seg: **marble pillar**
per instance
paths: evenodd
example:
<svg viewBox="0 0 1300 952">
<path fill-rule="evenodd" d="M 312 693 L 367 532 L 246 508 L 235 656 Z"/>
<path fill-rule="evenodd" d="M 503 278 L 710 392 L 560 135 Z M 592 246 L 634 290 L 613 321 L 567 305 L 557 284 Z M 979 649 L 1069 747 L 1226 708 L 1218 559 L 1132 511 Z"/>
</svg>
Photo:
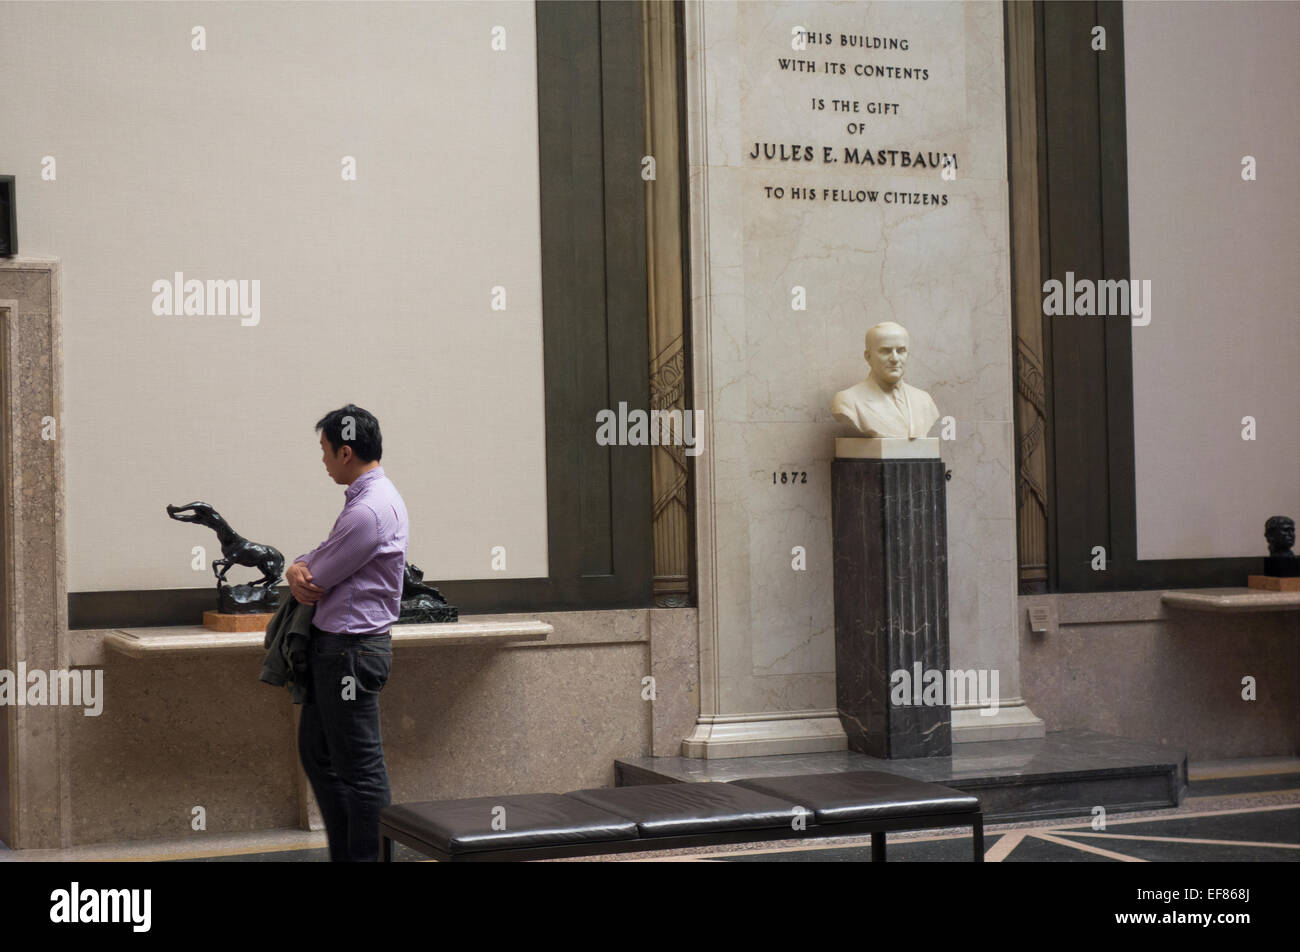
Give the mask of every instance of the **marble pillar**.
<svg viewBox="0 0 1300 952">
<path fill-rule="evenodd" d="M 4 463 L 3 550 L 4 585 L 0 586 L 0 636 L 5 641 L 4 659 L 8 670 L 47 671 L 69 668 L 64 518 L 65 504 L 62 398 L 62 352 L 59 261 L 51 257 L 19 256 L 0 259 L 0 349 L 4 386 L 0 398 L 0 458 Z M 68 705 L 10 705 L 0 710 L 0 728 L 6 729 L 8 744 L 2 746 L 6 812 L 12 823 L 4 839 L 11 848 L 56 848 L 70 843 L 71 780 L 64 738 L 73 710 Z"/>
</svg>

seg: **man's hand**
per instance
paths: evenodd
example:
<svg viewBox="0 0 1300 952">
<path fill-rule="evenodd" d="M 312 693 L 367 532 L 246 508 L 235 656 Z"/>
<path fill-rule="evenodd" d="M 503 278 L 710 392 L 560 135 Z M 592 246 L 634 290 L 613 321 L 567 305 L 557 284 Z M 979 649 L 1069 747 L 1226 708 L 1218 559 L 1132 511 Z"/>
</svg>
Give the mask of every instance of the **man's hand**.
<svg viewBox="0 0 1300 952">
<path fill-rule="evenodd" d="M 316 585 L 311 581 L 312 575 L 305 562 L 295 562 L 285 573 L 286 580 L 295 599 L 301 603 L 314 604 L 324 595 L 326 590 Z"/>
</svg>

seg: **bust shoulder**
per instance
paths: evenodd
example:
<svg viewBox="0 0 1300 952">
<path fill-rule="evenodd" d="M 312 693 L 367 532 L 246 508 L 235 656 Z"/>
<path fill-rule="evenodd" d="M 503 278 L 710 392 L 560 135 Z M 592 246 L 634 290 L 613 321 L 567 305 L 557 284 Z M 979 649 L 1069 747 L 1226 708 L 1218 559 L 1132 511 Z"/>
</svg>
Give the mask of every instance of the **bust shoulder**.
<svg viewBox="0 0 1300 952">
<path fill-rule="evenodd" d="M 876 388 L 870 386 L 869 379 L 865 379 L 849 387 L 836 393 L 835 400 L 856 401 L 866 399 L 873 395 Z"/>
</svg>

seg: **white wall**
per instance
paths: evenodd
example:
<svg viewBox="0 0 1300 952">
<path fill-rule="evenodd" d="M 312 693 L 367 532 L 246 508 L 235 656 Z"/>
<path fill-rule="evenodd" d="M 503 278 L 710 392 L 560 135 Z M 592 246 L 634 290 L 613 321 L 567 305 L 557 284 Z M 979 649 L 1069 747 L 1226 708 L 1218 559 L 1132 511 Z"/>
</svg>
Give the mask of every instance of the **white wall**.
<svg viewBox="0 0 1300 952">
<path fill-rule="evenodd" d="M 1300 196 L 1295 167 L 1300 148 L 1300 3 L 1133 3 L 1124 3 L 1128 178 L 1132 277 L 1152 281 L 1151 324 L 1133 329 L 1138 556 L 1142 559 L 1257 556 L 1267 554 L 1263 522 L 1274 513 L 1300 517 L 1300 309 L 1296 281 L 1300 265 Z M 1248 154 L 1258 161 L 1258 180 L 1243 182 L 1241 161 Z M 1258 438 L 1244 441 L 1242 419 L 1255 418 Z"/>
<path fill-rule="evenodd" d="M 258 3 L 0 4 L 0 171 L 18 176 L 20 251 L 63 259 L 65 400 L 60 426 L 67 459 L 69 590 L 195 587 L 211 583 L 211 571 L 190 569 L 190 547 L 203 544 L 217 557 L 214 533 L 167 519 L 164 504 L 208 500 L 244 535 L 294 556 L 325 538 L 344 500 L 343 488 L 325 476 L 314 422 L 350 400 L 378 415 L 385 439 L 384 467 L 406 500 L 412 523 L 408 555 L 434 580 L 547 574 L 538 196 L 537 103 L 533 5 L 527 2 L 482 4 Z M 188 278 L 260 280 L 260 323 L 244 327 L 236 316 L 155 316 L 152 283 L 179 271 Z M 506 546 L 508 572 L 491 571 L 490 549 Z M 191 50 L 191 29 L 206 27 L 207 52 Z M 343 181 L 341 160 L 355 155 L 359 180 Z M 507 310 L 491 310 L 491 290 L 506 287 Z M 41 180 L 43 157 L 54 156 L 57 180 Z M 493 51 L 491 29 L 505 27 L 506 51 Z"/>
</svg>

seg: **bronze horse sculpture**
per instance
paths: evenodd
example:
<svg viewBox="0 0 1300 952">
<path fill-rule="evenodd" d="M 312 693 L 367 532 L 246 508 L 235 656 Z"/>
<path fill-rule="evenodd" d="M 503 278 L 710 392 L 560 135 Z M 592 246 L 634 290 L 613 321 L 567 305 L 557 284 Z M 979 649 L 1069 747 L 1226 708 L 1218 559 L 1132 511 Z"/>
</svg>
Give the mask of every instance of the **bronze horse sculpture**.
<svg viewBox="0 0 1300 952">
<path fill-rule="evenodd" d="M 284 566 L 284 556 L 272 546 L 251 542 L 235 532 L 216 510 L 207 502 L 196 501 L 183 506 L 166 505 L 167 514 L 174 520 L 202 525 L 214 530 L 221 545 L 223 559 L 213 560 L 211 564 L 219 587 L 225 583 L 226 574 L 235 564 L 254 568 L 262 573 L 262 577 L 252 582 L 251 586 L 261 585 L 270 591 L 280 580 Z"/>
</svg>

